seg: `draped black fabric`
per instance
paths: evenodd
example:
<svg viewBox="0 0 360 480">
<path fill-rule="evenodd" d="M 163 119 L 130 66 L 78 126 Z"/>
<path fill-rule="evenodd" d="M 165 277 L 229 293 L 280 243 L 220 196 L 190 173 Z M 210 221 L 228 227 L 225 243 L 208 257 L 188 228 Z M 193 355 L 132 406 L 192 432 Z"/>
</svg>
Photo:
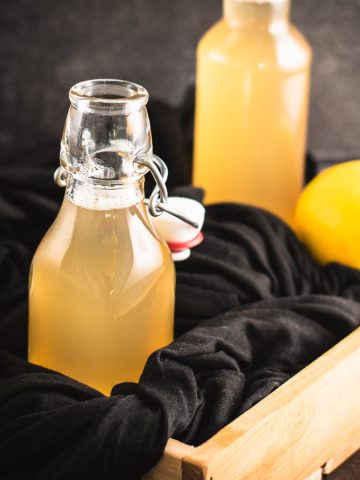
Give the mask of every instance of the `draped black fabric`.
<svg viewBox="0 0 360 480">
<path fill-rule="evenodd" d="M 349 333 L 360 324 L 360 272 L 338 264 L 321 267 L 314 263 L 288 227 L 272 215 L 250 206 L 229 204 L 213 205 L 208 208 L 204 230 L 205 242 L 194 250 L 190 259 L 177 265 L 176 318 L 177 339 L 171 345 L 156 352 L 149 358 L 139 384 L 121 384 L 114 386 L 111 398 L 62 375 L 26 362 L 27 298 L 27 276 L 32 255 L 37 244 L 56 214 L 63 193 L 52 184 L 52 171 L 57 164 L 57 147 L 49 143 L 0 168 L 0 479 L 137 479 L 159 459 L 169 436 L 191 444 L 199 444 L 244 411 L 256 403 Z M 185 129 L 184 112 L 153 105 L 150 110 L 155 132 L 155 144 L 170 165 L 173 150 L 177 171 L 171 182 L 185 182 L 190 170 L 188 161 L 190 148 Z M 181 188 L 177 192 L 198 195 L 197 191 Z M 162 136 L 163 127 L 172 134 Z"/>
</svg>

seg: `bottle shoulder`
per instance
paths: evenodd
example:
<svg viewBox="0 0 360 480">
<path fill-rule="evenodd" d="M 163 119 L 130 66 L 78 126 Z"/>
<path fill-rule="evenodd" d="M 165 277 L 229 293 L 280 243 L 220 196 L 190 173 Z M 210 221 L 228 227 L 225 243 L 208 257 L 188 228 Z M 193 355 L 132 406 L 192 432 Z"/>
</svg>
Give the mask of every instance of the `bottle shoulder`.
<svg viewBox="0 0 360 480">
<path fill-rule="evenodd" d="M 151 223 L 143 202 L 128 208 L 112 210 L 92 210 L 77 206 L 65 197 L 59 213 L 40 243 L 34 255 L 34 262 L 40 258 L 46 258 L 54 264 L 63 262 L 65 257 L 72 263 L 84 262 L 88 263 L 97 262 L 102 258 L 116 258 L 120 260 L 119 265 L 124 261 L 124 257 L 128 257 L 130 264 L 136 258 L 149 255 L 149 253 L 161 263 L 161 257 L 170 255 L 165 244 L 158 236 Z"/>
<path fill-rule="evenodd" d="M 224 20 L 220 20 L 208 30 L 199 42 L 197 52 L 198 62 L 208 62 L 230 66 L 251 66 L 266 65 L 272 68 L 277 67 L 292 70 L 306 69 L 310 66 L 312 59 L 312 51 L 310 45 L 298 29 L 290 23 L 287 28 L 280 32 L 273 32 L 266 30 L 244 28 L 230 28 Z"/>
<path fill-rule="evenodd" d="M 221 19 L 214 24 L 203 34 L 198 43 L 197 48 L 198 52 L 204 50 L 208 50 L 214 48 L 221 48 L 222 44 L 226 39 L 230 32 L 228 27 L 225 21 Z"/>
</svg>

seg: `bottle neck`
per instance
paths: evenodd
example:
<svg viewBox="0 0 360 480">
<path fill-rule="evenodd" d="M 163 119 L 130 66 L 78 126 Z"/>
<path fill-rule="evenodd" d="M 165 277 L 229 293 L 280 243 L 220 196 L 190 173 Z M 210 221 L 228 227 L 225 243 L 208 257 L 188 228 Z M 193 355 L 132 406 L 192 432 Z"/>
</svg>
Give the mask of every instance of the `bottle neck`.
<svg viewBox="0 0 360 480">
<path fill-rule="evenodd" d="M 60 158 L 61 167 L 67 172 L 71 184 L 68 188 L 71 195 L 75 197 L 80 190 L 92 197 L 94 192 L 98 192 L 101 198 L 105 198 L 105 190 L 101 190 L 102 185 L 105 189 L 111 187 L 108 192 L 110 196 L 116 195 L 115 188 L 118 184 L 118 191 L 132 190 L 128 186 L 139 180 L 147 171 L 142 162 L 152 161 L 152 143 L 150 125 L 145 105 L 148 99 L 148 95 L 145 89 L 138 85 L 125 81 L 113 79 L 96 79 L 79 83 L 72 87 L 69 95 L 71 102 L 66 121 L 61 143 Z"/>
<path fill-rule="evenodd" d="M 66 197 L 75 205 L 84 208 L 94 210 L 111 210 L 128 208 L 143 201 L 144 197 L 144 178 L 127 183 L 114 185 L 110 182 L 94 182 L 81 180 L 72 175 L 68 175 L 66 189 Z"/>
<path fill-rule="evenodd" d="M 286 29 L 289 21 L 290 4 L 290 0 L 223 0 L 223 10 L 224 18 L 231 28 L 253 28 L 265 30 L 269 30 L 273 32 L 281 31 Z"/>
</svg>

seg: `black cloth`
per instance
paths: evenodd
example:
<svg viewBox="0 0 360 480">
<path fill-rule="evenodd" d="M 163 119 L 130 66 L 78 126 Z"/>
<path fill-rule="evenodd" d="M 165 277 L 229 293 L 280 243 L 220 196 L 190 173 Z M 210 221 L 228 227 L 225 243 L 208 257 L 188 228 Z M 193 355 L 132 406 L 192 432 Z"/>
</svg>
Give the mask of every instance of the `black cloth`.
<svg viewBox="0 0 360 480">
<path fill-rule="evenodd" d="M 101 393 L 62 375 L 26 362 L 27 296 L 27 274 L 34 249 L 55 215 L 63 193 L 52 184 L 52 171 L 58 163 L 53 145 L 45 145 L 0 170 L 0 476 L 1 480 L 48 479 L 137 479 L 159 459 L 169 437 L 196 445 L 208 438 L 234 418 L 256 403 L 349 333 L 360 324 L 360 272 L 338 264 L 316 265 L 288 227 L 269 213 L 245 205 L 221 204 L 208 207 L 204 230 L 205 242 L 194 250 L 190 259 L 177 265 L 176 316 L 177 339 L 171 345 L 156 352 L 149 358 L 139 384 L 115 385 L 111 397 L 104 397 Z M 179 135 L 173 139 L 174 147 L 187 150 L 179 127 Z M 182 119 L 174 111 L 173 121 L 180 127 Z M 184 188 L 179 193 L 199 194 Z"/>
</svg>

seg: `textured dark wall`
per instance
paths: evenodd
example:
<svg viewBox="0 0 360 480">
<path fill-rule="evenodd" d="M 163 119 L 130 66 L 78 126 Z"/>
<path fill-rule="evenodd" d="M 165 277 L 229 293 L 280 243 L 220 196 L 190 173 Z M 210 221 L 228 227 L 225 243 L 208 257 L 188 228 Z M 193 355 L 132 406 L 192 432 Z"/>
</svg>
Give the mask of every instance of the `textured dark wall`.
<svg viewBox="0 0 360 480">
<path fill-rule="evenodd" d="M 125 78 L 144 85 L 153 97 L 159 97 L 176 105 L 180 102 L 187 85 L 194 81 L 195 45 L 200 36 L 221 14 L 221 0 L 17 0 L 12 2 L 1 0 L 0 34 L 1 104 L 0 133 L 1 161 L 50 139 L 60 137 L 68 105 L 67 92 L 71 84 L 88 78 L 107 77 Z M 315 55 L 314 59 L 310 138 L 310 150 L 321 160 L 344 159 L 360 156 L 360 0 L 293 0 L 293 19 L 313 45 Z"/>
</svg>

